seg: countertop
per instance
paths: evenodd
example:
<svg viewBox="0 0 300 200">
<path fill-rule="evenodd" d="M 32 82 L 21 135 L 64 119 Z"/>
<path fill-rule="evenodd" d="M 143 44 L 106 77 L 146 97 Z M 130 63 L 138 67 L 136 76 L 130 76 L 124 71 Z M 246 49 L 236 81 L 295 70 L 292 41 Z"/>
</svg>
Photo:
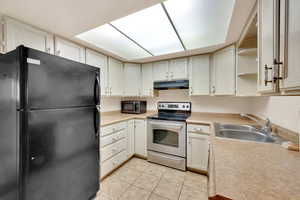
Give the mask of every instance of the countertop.
<svg viewBox="0 0 300 200">
<path fill-rule="evenodd" d="M 201 113 L 193 113 L 186 121 L 190 124 L 199 124 L 212 125 L 210 138 L 211 140 L 209 170 L 209 197 L 224 197 L 235 200 L 300 200 L 300 153 L 286 150 L 277 144 L 260 143 L 254 142 L 229 139 L 215 137 L 213 124 L 216 122 L 222 123 L 239 124 L 256 124 L 255 122 L 241 117 L 237 114 Z M 135 115 L 129 114 L 123 114 L 119 112 L 102 113 L 101 118 L 101 125 L 103 126 L 131 119 L 146 119 L 146 117 L 156 113 L 155 111 L 151 111 L 144 114 Z"/>
<path fill-rule="evenodd" d="M 122 113 L 119 111 L 114 111 L 110 112 L 105 112 L 101 113 L 101 126 L 105 126 L 116 123 L 123 121 L 129 120 L 132 119 L 145 119 L 149 116 L 153 115 L 157 113 L 156 111 L 147 111 L 146 113 L 140 114 L 126 114 Z"/>
</svg>

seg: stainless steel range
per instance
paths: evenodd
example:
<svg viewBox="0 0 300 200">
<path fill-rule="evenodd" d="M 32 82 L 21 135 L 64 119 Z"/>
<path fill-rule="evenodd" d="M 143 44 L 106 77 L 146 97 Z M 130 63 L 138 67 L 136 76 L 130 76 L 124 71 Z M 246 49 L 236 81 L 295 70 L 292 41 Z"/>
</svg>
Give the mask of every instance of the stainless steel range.
<svg viewBox="0 0 300 200">
<path fill-rule="evenodd" d="M 153 116 L 148 117 L 147 143 L 148 155 L 148 161 L 164 165 L 182 170 L 186 170 L 186 119 L 190 116 L 191 112 L 191 102 L 158 102 L 158 114 Z"/>
</svg>

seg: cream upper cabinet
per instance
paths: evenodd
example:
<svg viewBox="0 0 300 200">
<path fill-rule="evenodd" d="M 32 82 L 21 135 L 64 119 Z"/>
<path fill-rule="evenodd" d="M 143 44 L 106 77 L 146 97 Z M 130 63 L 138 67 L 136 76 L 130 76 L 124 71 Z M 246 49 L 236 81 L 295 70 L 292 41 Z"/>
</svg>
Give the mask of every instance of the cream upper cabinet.
<svg viewBox="0 0 300 200">
<path fill-rule="evenodd" d="M 124 82 L 123 64 L 122 62 L 110 57 L 109 56 L 108 63 L 108 86 L 108 94 L 111 96 L 123 96 L 124 94 L 124 86 L 123 88 Z"/>
<path fill-rule="evenodd" d="M 178 59 L 174 59 L 169 61 L 169 80 L 179 80 L 188 79 L 188 59 L 186 58 L 180 58 Z"/>
<path fill-rule="evenodd" d="M 79 62 L 85 63 L 85 48 L 74 43 L 63 39 L 58 37 L 55 37 L 55 55 L 59 56 L 72 60 Z"/>
<path fill-rule="evenodd" d="M 86 64 L 100 68 L 100 75 L 101 91 L 101 95 L 106 96 L 104 95 L 108 95 L 107 85 L 108 73 L 108 65 L 107 67 L 108 61 L 108 57 L 94 51 L 87 49 L 86 52 Z"/>
<path fill-rule="evenodd" d="M 234 46 L 230 46 L 214 53 L 213 58 L 212 82 L 212 86 L 211 90 L 213 95 L 235 95 L 235 79 L 236 75 L 235 56 L 235 48 Z"/>
<path fill-rule="evenodd" d="M 154 62 L 153 65 L 153 77 L 154 81 L 165 81 L 169 79 L 169 71 L 168 67 L 169 63 L 168 61 L 161 61 L 159 62 Z"/>
<path fill-rule="evenodd" d="M 300 86 L 300 61 L 299 57 L 300 53 L 300 14 L 299 10 L 300 6 L 300 0 L 287 0 L 285 1 L 281 1 L 281 11 L 282 17 L 281 15 L 280 39 L 281 43 L 280 47 L 280 61 L 283 62 L 283 66 L 281 66 L 281 77 L 283 77 L 282 81 L 280 81 L 280 86 L 281 90 L 287 93 L 297 89 L 299 94 Z"/>
<path fill-rule="evenodd" d="M 4 52 L 8 52 L 13 50 L 20 45 L 23 45 L 40 51 L 47 52 L 53 54 L 54 50 L 53 35 L 43 31 L 37 29 L 12 19 L 8 17 L 4 17 L 3 20 L 3 24 L 2 26 L 4 35 L 3 48 Z"/>
<path fill-rule="evenodd" d="M 140 96 L 141 94 L 141 84 L 142 86 L 141 77 L 141 65 L 139 64 L 129 63 L 125 63 L 124 66 L 124 96 Z"/>
<path fill-rule="evenodd" d="M 276 19 L 275 17 L 277 14 L 275 7 L 276 7 L 276 0 L 259 0 L 258 9 L 259 7 L 258 16 L 259 21 L 258 26 L 258 35 L 259 33 L 258 42 L 259 65 L 258 76 L 258 92 L 264 93 L 275 92 L 277 86 L 273 82 L 273 77 L 274 65 L 273 65 L 275 57 L 276 40 L 274 31 L 276 27 Z"/>
<path fill-rule="evenodd" d="M 142 96 L 153 96 L 153 65 L 152 63 L 148 63 L 146 64 L 142 64 L 142 68 L 141 66 L 142 72 Z"/>
<path fill-rule="evenodd" d="M 198 56 L 194 56 L 189 58 L 189 86 L 190 84 L 189 93 L 191 95 L 209 95 L 210 93 L 210 56 L 208 55 L 200 55 Z"/>
<path fill-rule="evenodd" d="M 141 156 L 147 157 L 147 136 L 146 121 L 144 120 L 135 120 L 135 154 L 137 154 Z"/>
</svg>

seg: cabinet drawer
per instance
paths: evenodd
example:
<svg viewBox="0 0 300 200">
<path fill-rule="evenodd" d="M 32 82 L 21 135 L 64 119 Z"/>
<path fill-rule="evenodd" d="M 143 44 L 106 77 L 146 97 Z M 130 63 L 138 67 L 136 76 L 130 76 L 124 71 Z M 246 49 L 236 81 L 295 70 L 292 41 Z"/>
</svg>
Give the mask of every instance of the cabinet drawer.
<svg viewBox="0 0 300 200">
<path fill-rule="evenodd" d="M 126 128 L 127 124 L 126 122 L 122 122 L 120 123 L 119 123 L 107 126 L 101 128 L 101 132 L 100 135 L 103 136 L 109 135 L 115 132 L 122 130 Z"/>
<path fill-rule="evenodd" d="M 120 165 L 125 161 L 126 161 L 127 157 L 126 156 L 126 151 L 123 151 L 113 157 L 107 160 L 101 164 L 101 178 L 103 178 L 105 176 Z"/>
<path fill-rule="evenodd" d="M 122 151 L 126 149 L 126 140 L 124 139 L 122 139 L 117 142 L 103 148 L 102 147 L 100 151 L 101 158 L 101 162 L 102 162 L 117 154 Z"/>
<path fill-rule="evenodd" d="M 208 126 L 204 125 L 189 125 L 187 126 L 187 130 L 188 132 L 199 133 L 210 134 L 210 126 L 206 125 Z"/>
<path fill-rule="evenodd" d="M 120 131 L 106 136 L 101 137 L 100 142 L 100 146 L 101 148 L 114 143 L 124 138 L 125 138 L 126 134 L 126 130 L 124 129 Z"/>
</svg>

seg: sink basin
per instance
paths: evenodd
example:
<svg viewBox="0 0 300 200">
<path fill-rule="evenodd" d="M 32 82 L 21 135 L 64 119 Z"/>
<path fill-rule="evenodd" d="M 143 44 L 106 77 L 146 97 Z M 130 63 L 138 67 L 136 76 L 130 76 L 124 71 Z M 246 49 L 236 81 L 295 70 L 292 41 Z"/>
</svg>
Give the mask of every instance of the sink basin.
<svg viewBox="0 0 300 200">
<path fill-rule="evenodd" d="M 265 132 L 253 126 L 247 125 L 242 125 L 222 124 L 217 124 L 215 125 L 216 135 L 218 137 L 229 138 L 243 140 L 253 141 L 257 142 L 274 143 L 280 143 L 283 141 L 279 138 L 271 135 L 266 134 Z"/>
</svg>

